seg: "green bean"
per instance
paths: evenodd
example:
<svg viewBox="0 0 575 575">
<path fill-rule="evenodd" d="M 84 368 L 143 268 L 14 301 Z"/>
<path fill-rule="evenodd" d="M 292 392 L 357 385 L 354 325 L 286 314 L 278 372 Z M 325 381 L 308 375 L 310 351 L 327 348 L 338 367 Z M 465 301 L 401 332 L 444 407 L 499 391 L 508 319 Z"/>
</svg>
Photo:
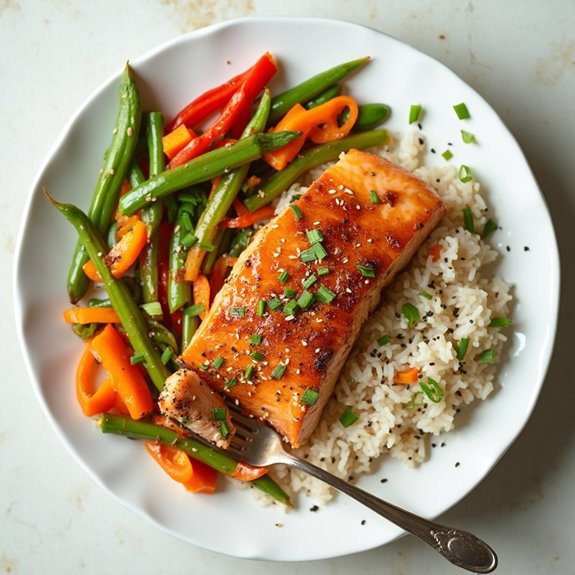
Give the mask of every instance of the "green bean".
<svg viewBox="0 0 575 575">
<path fill-rule="evenodd" d="M 159 349 L 166 347 L 169 347 L 177 354 L 179 350 L 177 339 L 173 332 L 167 328 L 164 324 L 159 321 L 146 317 L 145 319 L 149 332 L 150 337 Z"/>
<path fill-rule="evenodd" d="M 254 229 L 252 227 L 239 230 L 233 240 L 229 251 L 229 255 L 233 257 L 238 257 L 245 249 L 249 243 L 254 233 Z"/>
<path fill-rule="evenodd" d="M 327 162 L 334 161 L 339 157 L 340 153 L 345 152 L 352 148 L 362 149 L 387 143 L 391 138 L 387 130 L 374 130 L 359 133 L 337 140 L 311 148 L 299 156 L 281 171 L 273 175 L 259 188 L 258 193 L 249 196 L 244 202 L 247 208 L 252 212 L 268 204 L 276 198 L 306 171 Z"/>
<path fill-rule="evenodd" d="M 298 103 L 306 102 L 316 97 L 333 84 L 338 82 L 346 76 L 362 67 L 370 61 L 370 57 L 365 57 L 344 63 L 329 69 L 316 75 L 286 91 L 275 96 L 272 100 L 270 116 L 267 122 L 271 125 L 275 125 L 286 112 L 294 105 Z"/>
<path fill-rule="evenodd" d="M 141 354 L 144 358 L 144 365 L 154 386 L 161 391 L 165 380 L 169 375 L 169 370 L 162 364 L 160 356 L 149 335 L 147 326 L 143 315 L 131 293 L 127 283 L 121 279 L 114 278 L 111 273 L 103 258 L 106 251 L 106 245 L 96 226 L 85 213 L 72 204 L 65 204 L 57 202 L 44 191 L 46 195 L 51 202 L 66 218 L 75 227 L 81 242 L 100 275 L 109 298 L 119 317 L 128 339 L 135 353 Z"/>
<path fill-rule="evenodd" d="M 128 171 L 137 144 L 141 117 L 139 92 L 132 78 L 129 65 L 126 65 L 120 84 L 120 104 L 112 139 L 105 156 L 104 164 L 96 185 L 87 214 L 90 220 L 94 223 L 101 234 L 106 234 L 116 204 L 119 191 Z M 67 289 L 71 303 L 77 303 L 86 293 L 89 286 L 89 281 L 82 268 L 89 258 L 82 244 L 78 241 L 73 256 L 67 279 Z"/>
<path fill-rule="evenodd" d="M 191 437 L 180 437 L 176 431 L 142 421 L 136 421 L 126 417 L 112 414 L 103 414 L 98 422 L 102 432 L 128 437 L 134 439 L 160 441 L 166 445 L 173 446 L 185 452 L 193 458 L 202 462 L 215 469 L 222 474 L 230 476 L 236 472 L 239 462 Z M 265 475 L 250 482 L 250 483 L 268 494 L 285 505 L 291 506 L 289 497 L 273 479 Z"/>
<path fill-rule="evenodd" d="M 155 201 L 197 183 L 204 182 L 254 160 L 262 156 L 265 152 L 280 148 L 301 135 L 300 132 L 285 131 L 272 134 L 257 134 L 240 140 L 236 143 L 213 150 L 193 159 L 186 164 L 166 171 L 148 180 L 122 197 L 119 202 L 120 212 L 127 215 L 131 215 Z"/>
<path fill-rule="evenodd" d="M 199 326 L 200 320 L 198 316 L 189 312 L 190 307 L 189 305 L 184 308 L 182 315 L 182 338 L 181 347 L 182 351 L 188 346 L 192 338 Z"/>
<path fill-rule="evenodd" d="M 353 132 L 356 132 L 375 129 L 387 119 L 390 113 L 390 108 L 388 105 L 381 103 L 367 103 L 359 106 L 358 113 L 358 117 L 352 129 Z"/>
<path fill-rule="evenodd" d="M 187 250 L 184 244 L 184 240 L 189 233 L 186 228 L 183 222 L 184 214 L 187 214 L 185 207 L 180 207 L 177 215 L 173 232 L 170 241 L 168 265 L 169 271 L 168 277 L 167 292 L 168 306 L 171 313 L 175 312 L 191 300 L 191 284 L 184 279 L 184 272 Z"/>
<path fill-rule="evenodd" d="M 340 84 L 333 84 L 314 98 L 308 101 L 305 105 L 306 108 L 309 109 L 313 108 L 325 103 L 330 100 L 340 95 L 342 90 Z"/>
</svg>

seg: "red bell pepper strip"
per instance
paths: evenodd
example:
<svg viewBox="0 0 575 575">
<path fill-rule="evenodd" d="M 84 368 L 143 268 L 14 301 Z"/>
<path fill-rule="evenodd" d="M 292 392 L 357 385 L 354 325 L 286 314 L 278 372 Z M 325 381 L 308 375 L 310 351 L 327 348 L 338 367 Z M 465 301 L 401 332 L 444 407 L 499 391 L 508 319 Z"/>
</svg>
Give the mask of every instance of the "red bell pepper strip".
<svg viewBox="0 0 575 575">
<path fill-rule="evenodd" d="M 271 218 L 275 215 L 275 208 L 272 206 L 265 206 L 253 212 L 240 215 L 234 218 L 224 218 L 222 222 L 222 227 L 225 228 L 241 229 L 249 227 L 261 220 Z"/>
<path fill-rule="evenodd" d="M 217 120 L 199 136 L 190 141 L 168 164 L 169 169 L 179 166 L 208 151 L 215 142 L 225 136 L 238 119 L 246 116 L 245 109 L 250 107 L 254 100 L 269 82 L 278 69 L 272 55 L 266 52 L 249 71 L 241 85 L 233 95 Z"/>
</svg>

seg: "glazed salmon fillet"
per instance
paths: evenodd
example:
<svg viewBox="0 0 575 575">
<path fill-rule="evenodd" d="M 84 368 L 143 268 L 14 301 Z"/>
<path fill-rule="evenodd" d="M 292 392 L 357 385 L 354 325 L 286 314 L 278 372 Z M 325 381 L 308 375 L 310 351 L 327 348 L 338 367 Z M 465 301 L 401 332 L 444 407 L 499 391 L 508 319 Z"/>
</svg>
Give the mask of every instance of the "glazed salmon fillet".
<svg viewBox="0 0 575 575">
<path fill-rule="evenodd" d="M 381 291 L 410 259 L 414 252 L 436 225 L 444 212 L 442 201 L 433 189 L 417 177 L 379 156 L 352 149 L 314 182 L 307 191 L 260 230 L 235 264 L 227 281 L 214 299 L 212 307 L 180 358 L 190 367 L 196 370 L 213 389 L 233 399 L 243 411 L 268 422 L 294 447 L 304 444 L 318 423 L 322 410 L 330 398 L 342 367 L 368 315 L 380 301 Z"/>
</svg>

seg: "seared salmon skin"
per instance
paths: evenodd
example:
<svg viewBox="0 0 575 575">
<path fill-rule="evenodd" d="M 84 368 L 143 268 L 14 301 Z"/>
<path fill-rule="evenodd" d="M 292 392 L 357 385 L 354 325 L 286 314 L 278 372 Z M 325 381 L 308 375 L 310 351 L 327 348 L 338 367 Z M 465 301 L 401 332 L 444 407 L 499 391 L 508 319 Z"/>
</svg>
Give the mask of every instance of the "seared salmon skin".
<svg viewBox="0 0 575 575">
<path fill-rule="evenodd" d="M 321 175 L 306 191 L 259 231 L 239 258 L 181 359 L 215 390 L 228 396 L 245 412 L 268 422 L 294 447 L 304 444 L 318 423 L 322 410 L 330 398 L 342 367 L 368 315 L 380 301 L 381 291 L 405 265 L 444 213 L 444 207 L 435 190 L 409 172 L 379 156 L 352 149 Z"/>
</svg>

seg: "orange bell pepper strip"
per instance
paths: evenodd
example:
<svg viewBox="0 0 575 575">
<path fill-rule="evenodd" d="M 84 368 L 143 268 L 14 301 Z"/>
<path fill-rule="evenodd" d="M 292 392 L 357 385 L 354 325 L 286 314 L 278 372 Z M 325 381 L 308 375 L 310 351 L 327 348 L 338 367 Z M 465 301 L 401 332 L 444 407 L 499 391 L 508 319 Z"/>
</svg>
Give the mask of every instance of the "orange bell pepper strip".
<svg viewBox="0 0 575 575">
<path fill-rule="evenodd" d="M 140 367 L 132 364 L 130 360 L 132 353 L 121 334 L 110 323 L 89 342 L 90 349 L 97 357 L 111 378 L 113 387 L 120 396 L 127 408 L 132 419 L 140 419 L 153 411 L 155 404 L 146 380 Z"/>
<path fill-rule="evenodd" d="M 233 266 L 237 260 L 235 257 L 227 255 L 222 255 L 216 260 L 209 278 L 211 300 L 220 291 L 225 281 L 227 270 Z"/>
<path fill-rule="evenodd" d="M 181 165 L 209 150 L 215 142 L 225 136 L 239 118 L 245 118 L 245 109 L 250 107 L 257 96 L 265 87 L 277 71 L 277 66 L 271 54 L 266 52 L 248 72 L 242 82 L 225 107 L 217 120 L 200 135 L 189 142 L 168 164 L 168 169 Z"/>
<path fill-rule="evenodd" d="M 194 460 L 191 462 L 193 471 L 191 479 L 184 483 L 185 490 L 195 493 L 213 494 L 216 490 L 218 472 L 217 470 L 198 460 Z"/>
<path fill-rule="evenodd" d="M 358 116 L 358 106 L 355 100 L 349 96 L 342 95 L 334 98 L 324 103 L 308 110 L 300 104 L 295 104 L 271 131 L 274 132 L 288 130 L 301 131 L 302 135 L 281 148 L 264 154 L 263 159 L 276 170 L 281 171 L 297 156 L 308 138 L 316 144 L 324 143 L 345 137 L 351 130 Z M 350 112 L 342 125 L 338 125 L 341 113 L 347 108 Z"/>
<path fill-rule="evenodd" d="M 272 218 L 275 214 L 275 207 L 268 205 L 250 213 L 245 213 L 234 218 L 224 218 L 221 224 L 223 228 L 229 228 L 240 229 L 249 227 L 261 220 Z"/>
<path fill-rule="evenodd" d="M 186 146 L 196 135 L 193 131 L 188 128 L 185 124 L 180 124 L 177 128 L 165 135 L 162 139 L 163 150 L 168 159 L 170 160 Z"/>
<path fill-rule="evenodd" d="M 174 447 L 155 441 L 144 441 L 146 450 L 152 457 L 173 480 L 182 483 L 186 483 L 192 479 L 193 469 L 190 459 L 186 453 Z"/>
<path fill-rule="evenodd" d="M 95 306 L 93 307 L 85 307 L 75 306 L 64 310 L 64 321 L 69 324 L 111 323 L 120 323 L 119 317 L 113 307 L 108 306 L 102 307 Z"/>
<path fill-rule="evenodd" d="M 210 284 L 208 279 L 205 275 L 200 273 L 196 278 L 192 284 L 193 300 L 195 304 L 202 305 L 204 306 L 204 311 L 199 314 L 200 319 L 205 319 L 210 307 Z"/>
<path fill-rule="evenodd" d="M 113 389 L 110 378 L 107 378 L 96 388 L 96 372 L 98 365 L 89 345 L 86 345 L 77 367 L 75 381 L 76 397 L 84 415 L 90 417 L 109 411 L 115 406 L 117 398 L 117 392 Z"/>
<path fill-rule="evenodd" d="M 416 368 L 407 368 L 407 369 L 399 371 L 394 374 L 394 384 L 416 384 L 419 380 L 419 370 Z"/>
<path fill-rule="evenodd" d="M 128 227 L 124 227 L 119 231 L 120 239 L 112 248 L 108 254 L 103 259 L 110 269 L 113 276 L 118 279 L 124 275 L 138 259 L 139 256 L 147 241 L 147 227 L 139 218 L 134 221 L 130 221 Z M 83 267 L 84 273 L 93 281 L 102 281 L 91 259 Z"/>
<path fill-rule="evenodd" d="M 251 481 L 265 475 L 268 471 L 268 467 L 254 467 L 250 465 L 243 462 L 238 462 L 236 468 L 230 476 L 243 481 Z"/>
</svg>

